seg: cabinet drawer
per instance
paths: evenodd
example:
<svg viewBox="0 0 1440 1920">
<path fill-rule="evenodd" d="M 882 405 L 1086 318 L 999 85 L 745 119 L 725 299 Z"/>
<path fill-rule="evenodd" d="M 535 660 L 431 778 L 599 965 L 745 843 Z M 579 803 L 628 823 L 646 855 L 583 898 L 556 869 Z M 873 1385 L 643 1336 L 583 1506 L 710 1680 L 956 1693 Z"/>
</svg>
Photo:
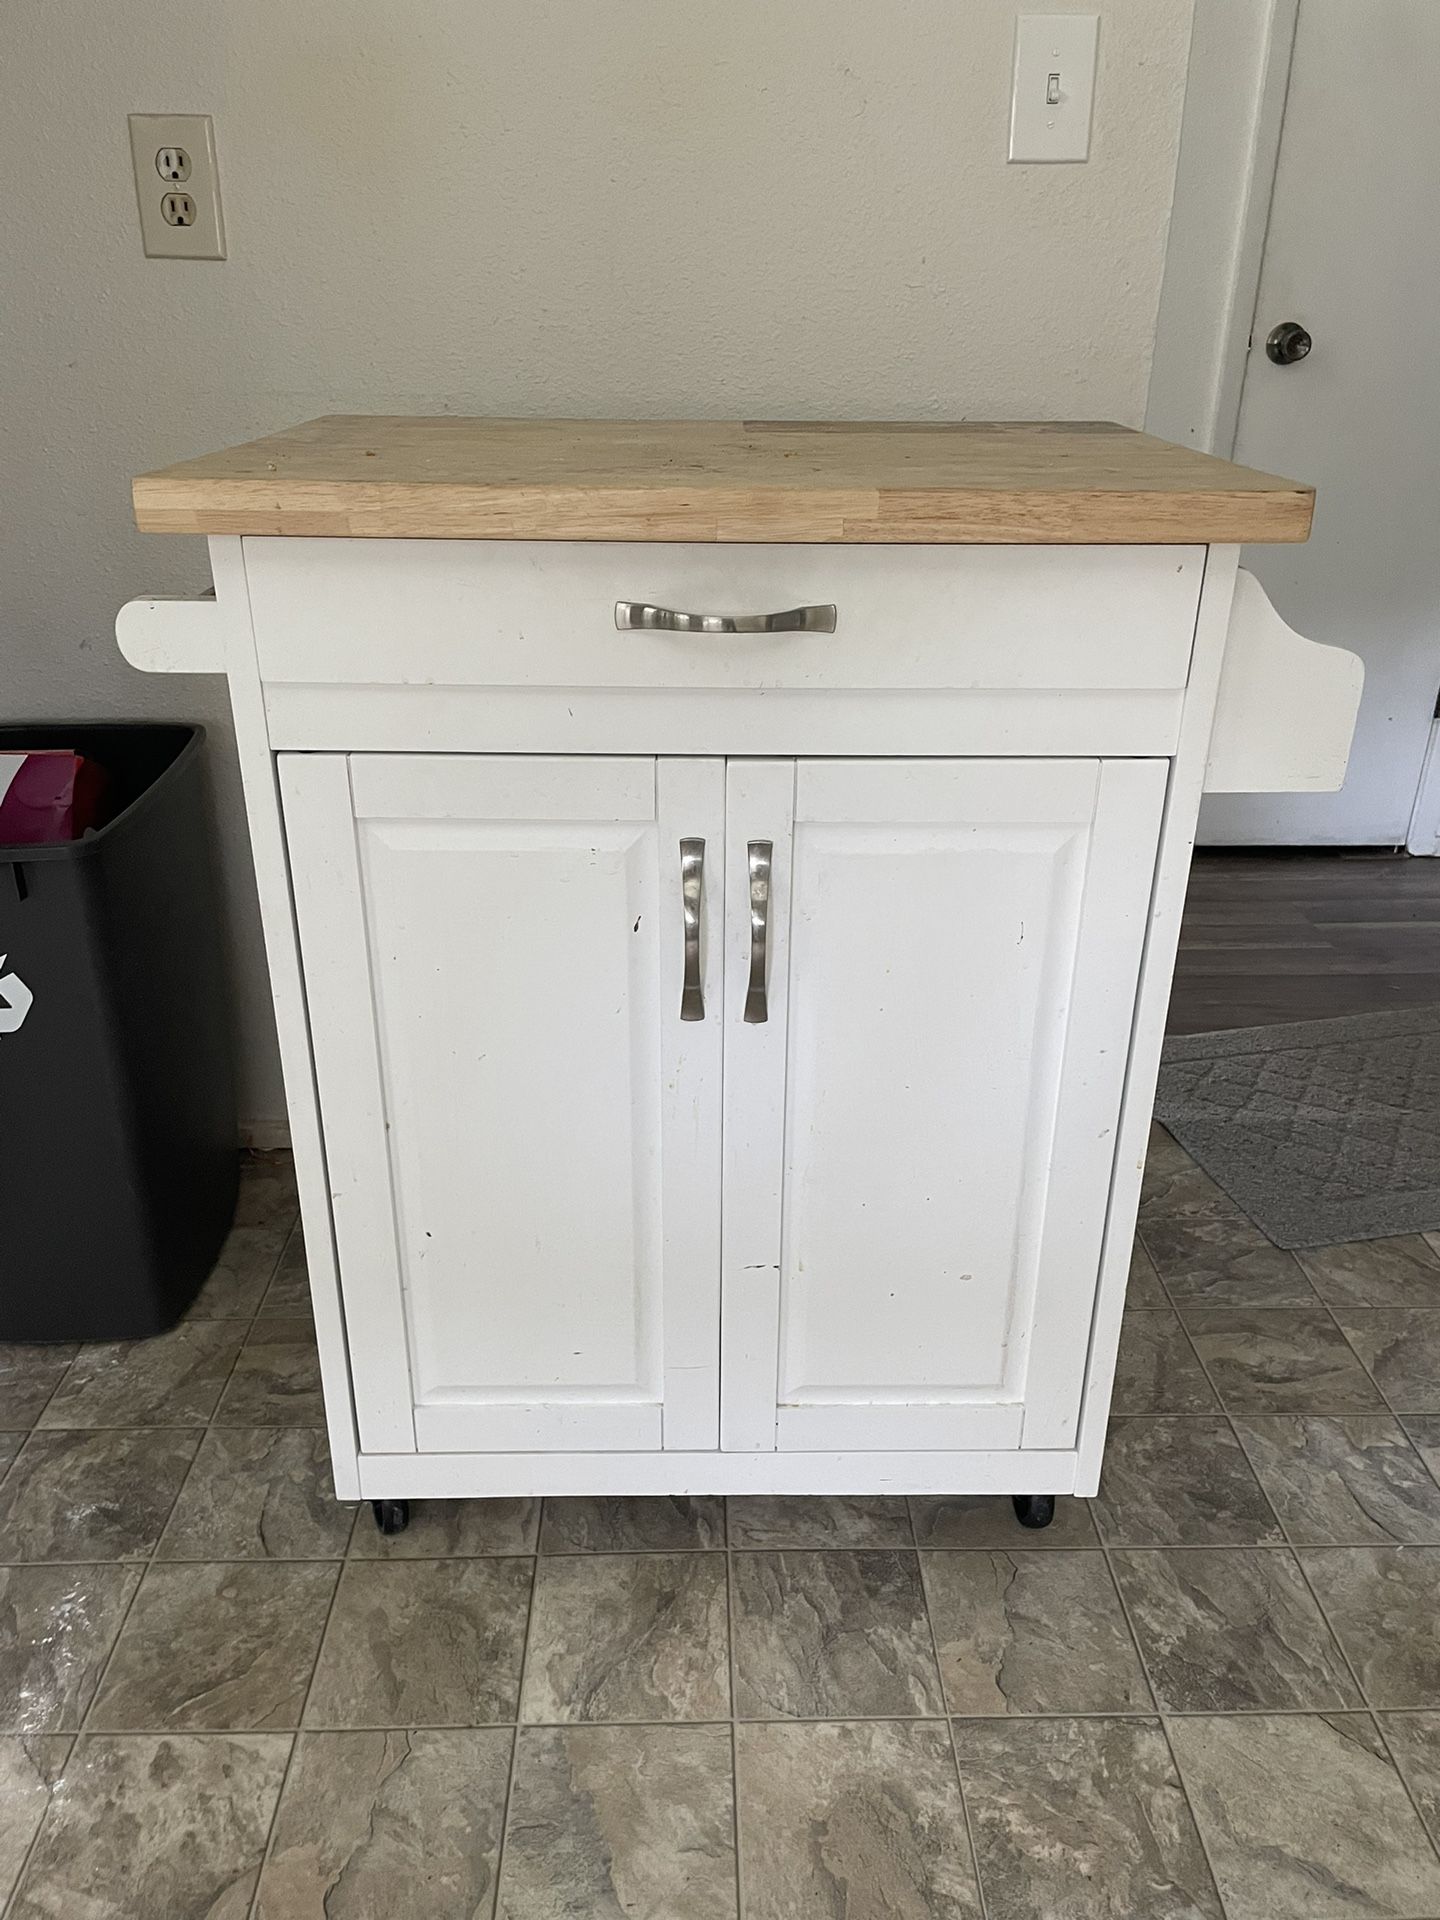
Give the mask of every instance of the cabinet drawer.
<svg viewBox="0 0 1440 1920">
<path fill-rule="evenodd" d="M 721 690 L 1142 690 L 1182 688 L 1186 681 L 1205 554 L 1203 547 L 858 547 L 447 541 L 342 541 L 247 538 L 246 560 L 262 679 L 274 685 Z M 692 613 L 743 615 L 833 603 L 835 632 L 722 633 L 616 630 L 615 604 L 622 599 Z"/>
</svg>

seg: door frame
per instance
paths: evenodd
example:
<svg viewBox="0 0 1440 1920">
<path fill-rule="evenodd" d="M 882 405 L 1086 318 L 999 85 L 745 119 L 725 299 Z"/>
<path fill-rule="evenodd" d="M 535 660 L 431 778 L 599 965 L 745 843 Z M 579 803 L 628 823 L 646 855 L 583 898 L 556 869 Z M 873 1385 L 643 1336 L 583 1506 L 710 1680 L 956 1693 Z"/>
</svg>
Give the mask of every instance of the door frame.
<svg viewBox="0 0 1440 1920">
<path fill-rule="evenodd" d="M 1300 0 L 1195 0 L 1179 154 L 1144 424 L 1146 432 L 1229 459 L 1235 448 L 1287 103 Z M 1411 855 L 1440 857 L 1440 723 L 1437 719 L 1417 784 L 1405 845 Z M 1207 265 L 1219 256 L 1227 270 L 1216 275 Z"/>
<path fill-rule="evenodd" d="M 1228 458 L 1234 447 L 1278 161 L 1300 0 L 1195 0 L 1181 135 L 1145 418 L 1148 433 Z M 1216 275 L 1210 265 L 1219 256 L 1227 270 Z"/>
</svg>

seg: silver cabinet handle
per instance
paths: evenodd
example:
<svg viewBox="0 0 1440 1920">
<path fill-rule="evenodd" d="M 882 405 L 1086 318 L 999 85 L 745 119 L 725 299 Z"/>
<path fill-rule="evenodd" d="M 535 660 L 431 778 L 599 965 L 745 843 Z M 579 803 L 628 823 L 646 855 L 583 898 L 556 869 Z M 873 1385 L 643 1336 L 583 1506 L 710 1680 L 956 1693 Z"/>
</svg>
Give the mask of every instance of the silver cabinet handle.
<svg viewBox="0 0 1440 1920">
<path fill-rule="evenodd" d="M 748 844 L 748 858 L 751 936 L 750 947 L 750 970 L 743 1016 L 744 1023 L 757 1024 L 768 1021 L 767 979 L 768 953 L 768 925 L 773 842 L 751 840 Z"/>
<path fill-rule="evenodd" d="M 705 842 L 703 838 L 684 838 L 680 840 L 681 884 L 684 935 L 683 944 L 684 968 L 680 1012 L 681 1021 L 701 1021 L 705 1018 L 701 968 L 701 923 Z"/>
<path fill-rule="evenodd" d="M 836 630 L 837 610 L 835 604 L 807 605 L 773 613 L 730 615 L 684 612 L 629 600 L 618 600 L 615 605 L 615 626 L 620 631 L 650 630 L 723 634 L 734 633 L 815 632 L 832 633 Z"/>
</svg>

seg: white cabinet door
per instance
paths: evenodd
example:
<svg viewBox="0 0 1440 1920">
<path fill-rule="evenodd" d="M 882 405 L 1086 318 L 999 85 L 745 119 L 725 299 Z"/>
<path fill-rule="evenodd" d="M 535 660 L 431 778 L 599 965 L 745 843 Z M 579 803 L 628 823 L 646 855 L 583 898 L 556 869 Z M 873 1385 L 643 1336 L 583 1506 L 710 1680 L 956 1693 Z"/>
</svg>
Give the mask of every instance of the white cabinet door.
<svg viewBox="0 0 1440 1920">
<path fill-rule="evenodd" d="M 722 1446 L 734 1450 L 1073 1446 L 1075 1438 L 1123 1081 L 1167 775 L 1163 761 L 1016 760 L 730 761 L 728 768 Z M 741 911 L 752 880 L 752 847 L 772 848 L 768 897 Z M 765 1020 L 749 991 L 759 966 L 767 972 Z"/>
<path fill-rule="evenodd" d="M 279 772 L 302 948 L 361 1445 L 371 1451 L 712 1448 L 718 1443 L 719 1211 L 723 762 L 687 760 L 282 754 Z M 701 903 L 703 1019 L 680 1020 L 684 958 L 681 839 L 704 839 L 711 856 Z"/>
</svg>

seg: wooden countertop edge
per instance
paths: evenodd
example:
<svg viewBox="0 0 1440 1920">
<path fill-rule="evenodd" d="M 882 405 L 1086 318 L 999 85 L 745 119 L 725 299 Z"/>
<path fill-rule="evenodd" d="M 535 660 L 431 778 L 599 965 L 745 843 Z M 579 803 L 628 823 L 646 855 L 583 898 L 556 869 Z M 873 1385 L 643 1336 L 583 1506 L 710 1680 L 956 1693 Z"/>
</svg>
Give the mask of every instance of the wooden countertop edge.
<svg viewBox="0 0 1440 1920">
<path fill-rule="evenodd" d="M 285 537 L 862 544 L 1175 544 L 1303 542 L 1309 535 L 1315 495 L 1310 488 L 1189 490 L 1042 487 L 917 490 L 742 488 L 482 487 L 451 483 L 350 483 L 221 479 L 181 482 L 146 474 L 132 484 L 136 525 L 145 532 Z"/>
</svg>

